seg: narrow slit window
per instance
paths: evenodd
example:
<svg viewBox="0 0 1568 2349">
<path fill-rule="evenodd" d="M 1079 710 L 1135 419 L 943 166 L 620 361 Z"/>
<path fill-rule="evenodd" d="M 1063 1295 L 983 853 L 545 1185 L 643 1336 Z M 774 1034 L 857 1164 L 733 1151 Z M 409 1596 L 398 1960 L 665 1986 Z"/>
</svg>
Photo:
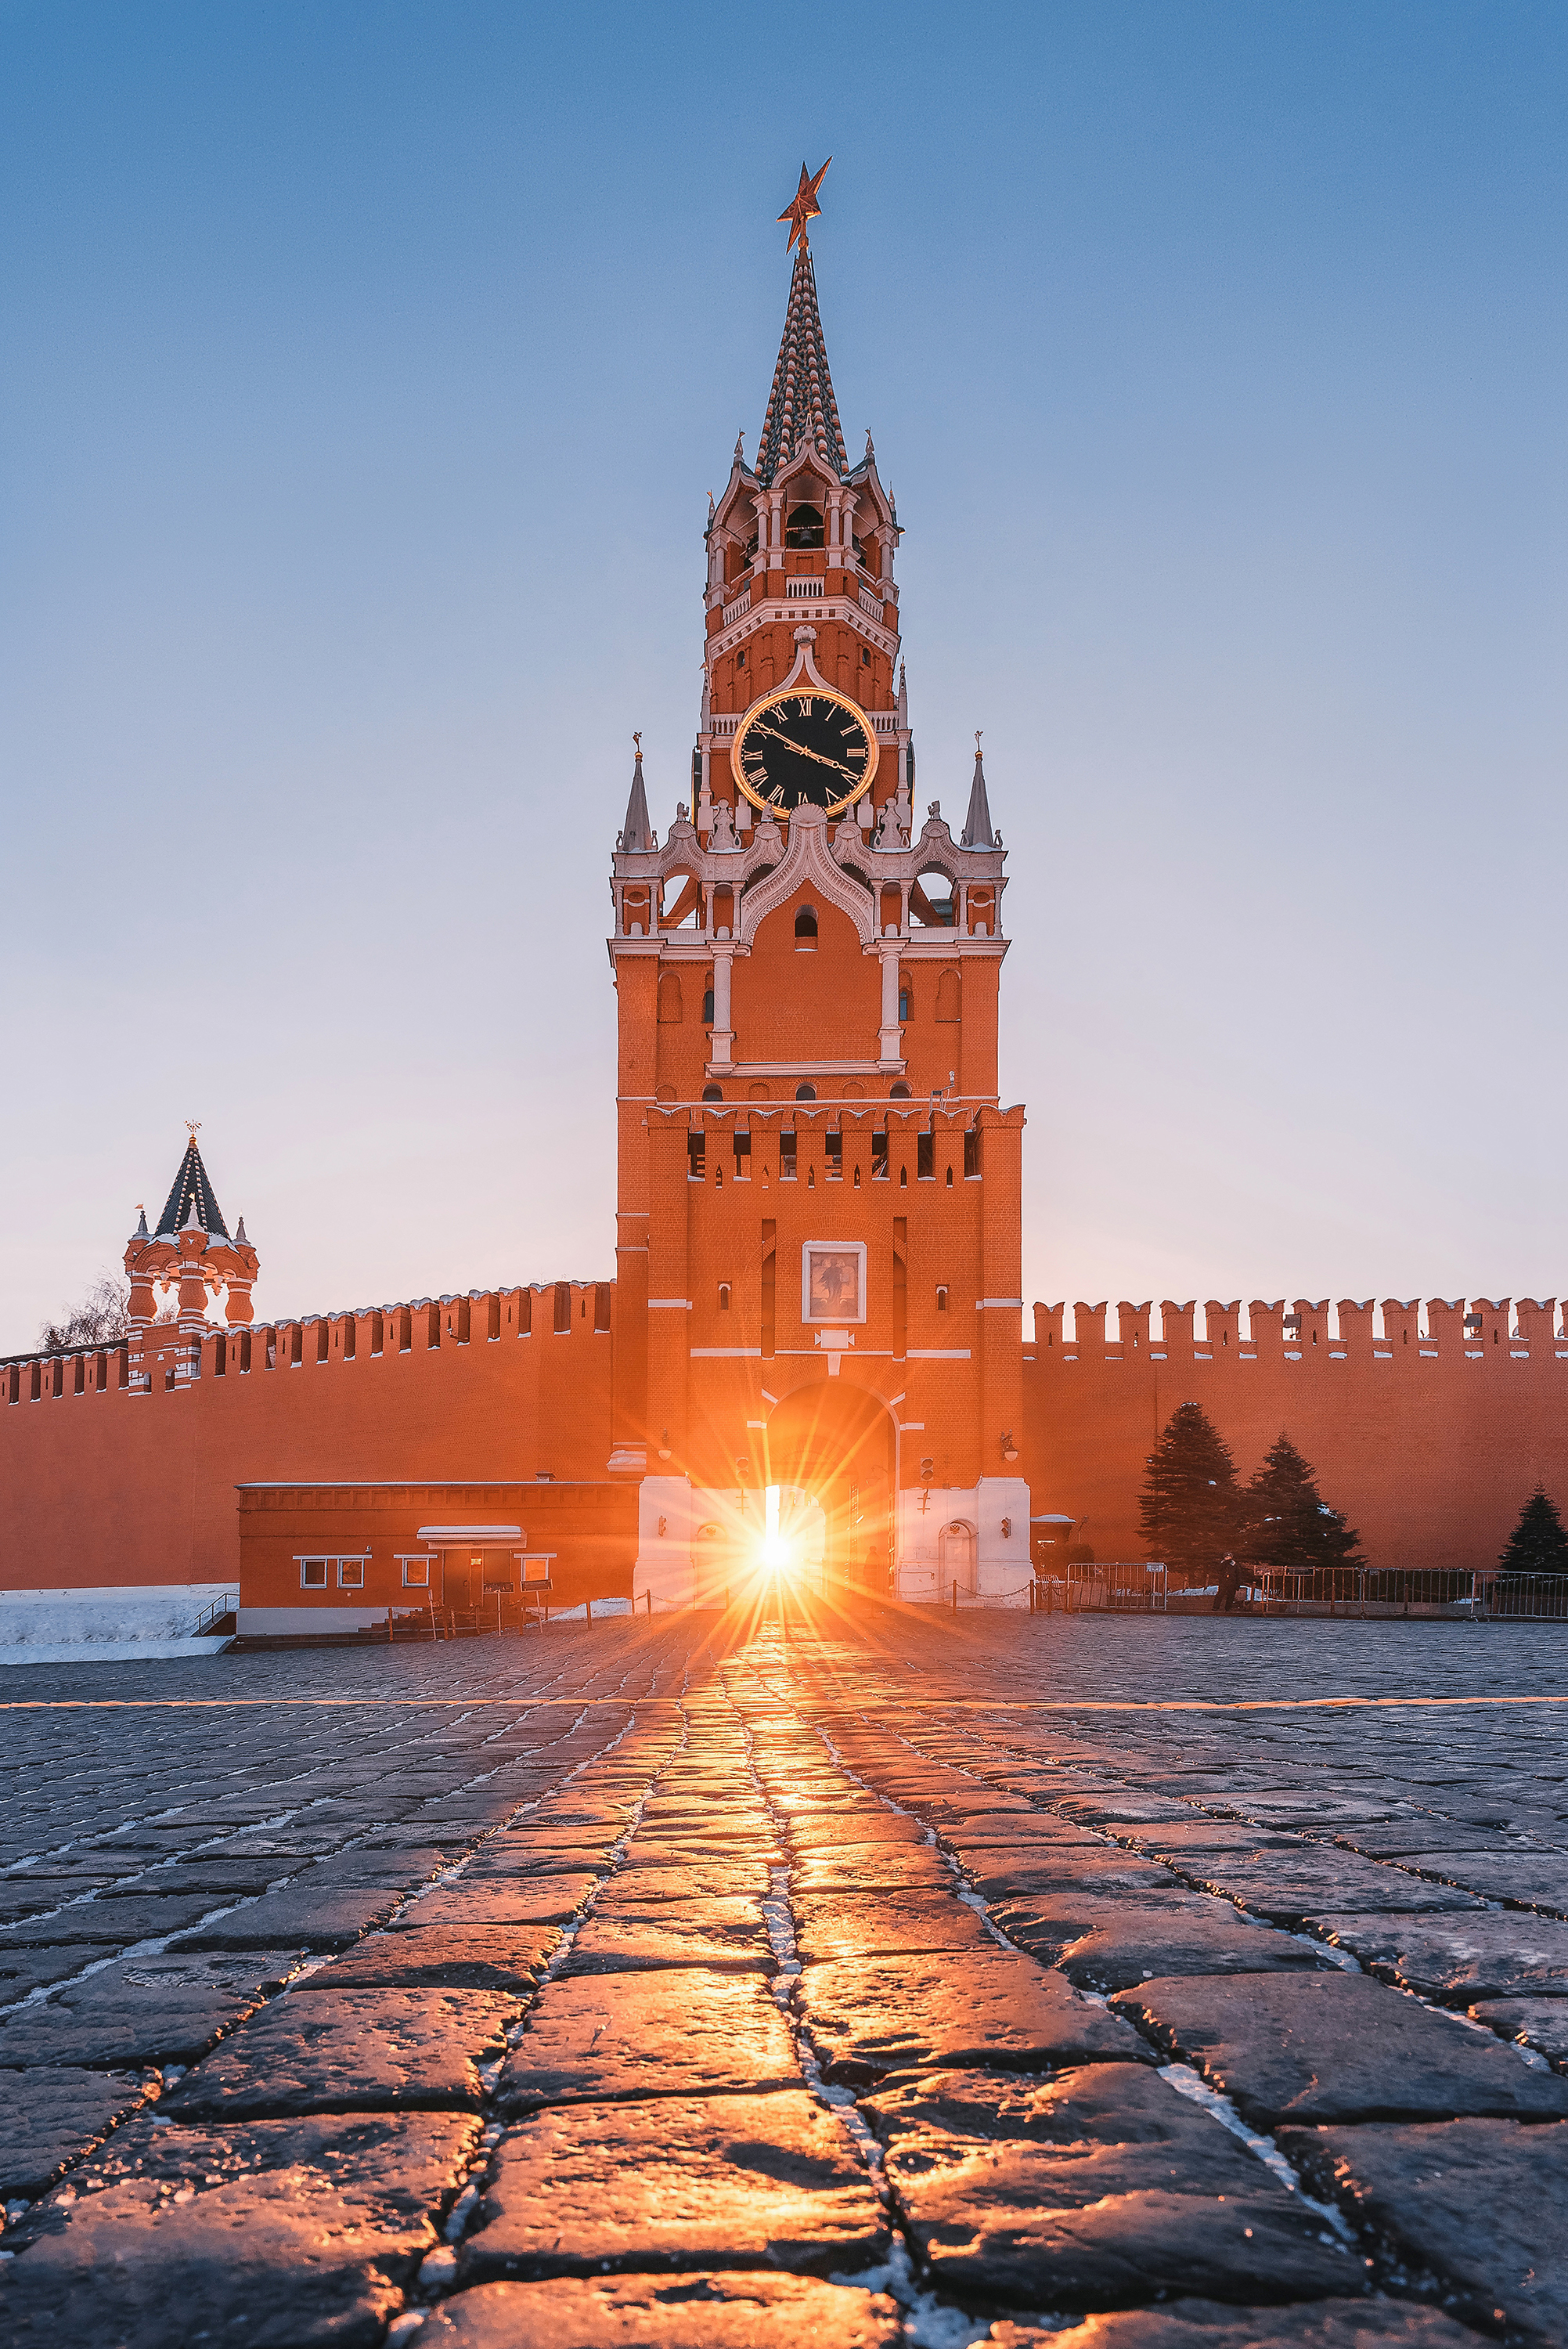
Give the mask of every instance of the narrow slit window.
<svg viewBox="0 0 1568 2349">
<path fill-rule="evenodd" d="M 730 1311 L 731 1291 L 730 1284 L 727 1282 L 720 1282 L 717 1290 L 718 1310 L 725 1312 Z"/>
<path fill-rule="evenodd" d="M 945 1313 L 948 1309 L 948 1288 L 944 1285 L 937 1285 L 935 1292 L 936 1311 Z"/>
</svg>

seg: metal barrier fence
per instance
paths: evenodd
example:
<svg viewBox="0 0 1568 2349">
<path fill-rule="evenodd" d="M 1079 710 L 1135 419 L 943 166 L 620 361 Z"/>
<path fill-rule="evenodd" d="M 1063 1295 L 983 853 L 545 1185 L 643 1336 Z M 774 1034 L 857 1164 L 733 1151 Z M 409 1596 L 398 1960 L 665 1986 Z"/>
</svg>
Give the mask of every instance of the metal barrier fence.
<svg viewBox="0 0 1568 2349">
<path fill-rule="evenodd" d="M 1503 1573 L 1496 1569 L 1365 1569 L 1339 1568 L 1300 1572 L 1252 1573 L 1237 1586 L 1233 1604 L 1241 1612 L 1271 1614 L 1330 1612 L 1361 1616 L 1429 1615 L 1476 1620 L 1568 1620 L 1568 1574 Z M 1037 1577 L 1030 1594 L 1031 1612 L 1169 1612 L 1173 1608 L 1212 1608 L 1220 1597 L 1219 1587 L 1174 1584 L 1164 1564 L 1071 1565 L 1065 1575 Z"/>
</svg>

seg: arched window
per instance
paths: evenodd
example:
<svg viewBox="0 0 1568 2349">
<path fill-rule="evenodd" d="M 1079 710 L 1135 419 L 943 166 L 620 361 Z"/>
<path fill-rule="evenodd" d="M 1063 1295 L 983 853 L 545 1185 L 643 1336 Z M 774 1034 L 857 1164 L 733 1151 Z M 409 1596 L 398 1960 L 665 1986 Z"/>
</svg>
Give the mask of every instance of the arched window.
<svg viewBox="0 0 1568 2349">
<path fill-rule="evenodd" d="M 813 1101 L 817 1099 L 817 1092 L 815 1087 L 809 1083 L 804 1083 L 797 1087 L 795 1098 L 799 1101 Z"/>
<path fill-rule="evenodd" d="M 809 905 L 802 905 L 795 916 L 794 930 L 796 940 L 815 943 L 819 934 L 818 917 L 814 909 Z"/>
<path fill-rule="evenodd" d="M 657 990 L 657 1019 L 662 1024 L 680 1024 L 683 1019 L 682 993 L 678 976 L 673 971 L 667 971 L 660 975 Z"/>
<path fill-rule="evenodd" d="M 898 1018 L 901 1022 L 906 1022 L 912 1019 L 913 989 L 911 978 L 907 973 L 901 972 L 898 986 Z"/>
<path fill-rule="evenodd" d="M 910 905 L 912 920 L 922 926 L 953 927 L 956 920 L 956 904 L 954 885 L 951 876 L 938 868 L 933 867 L 922 872 L 910 889 Z"/>
<path fill-rule="evenodd" d="M 788 514 L 785 529 L 785 543 L 787 548 L 794 550 L 810 550 L 823 548 L 825 542 L 825 526 L 821 511 L 810 503 L 801 503 L 791 509 Z"/>
<path fill-rule="evenodd" d="M 730 1299 L 731 1293 L 730 1283 L 718 1283 L 718 1309 L 727 1312 L 730 1309 Z"/>
<path fill-rule="evenodd" d="M 938 982 L 934 1019 L 939 1022 L 955 1023 L 960 1019 L 961 1002 L 959 976 L 956 970 L 949 969 L 941 973 Z"/>
<path fill-rule="evenodd" d="M 722 1088 L 716 1084 L 709 1084 L 704 1087 L 702 1097 L 703 1101 L 715 1102 L 723 1101 Z"/>
<path fill-rule="evenodd" d="M 935 1300 L 936 1311 L 946 1312 L 948 1309 L 948 1288 L 944 1285 L 938 1285 L 935 1293 Z"/>
<path fill-rule="evenodd" d="M 702 1010 L 702 1020 L 705 1025 L 711 1027 L 714 1022 L 714 988 L 713 976 L 710 971 L 707 976 L 704 988 Z"/>
<path fill-rule="evenodd" d="M 912 1097 L 910 1085 L 899 1080 L 890 1087 L 890 1099 L 908 1099 Z"/>
</svg>

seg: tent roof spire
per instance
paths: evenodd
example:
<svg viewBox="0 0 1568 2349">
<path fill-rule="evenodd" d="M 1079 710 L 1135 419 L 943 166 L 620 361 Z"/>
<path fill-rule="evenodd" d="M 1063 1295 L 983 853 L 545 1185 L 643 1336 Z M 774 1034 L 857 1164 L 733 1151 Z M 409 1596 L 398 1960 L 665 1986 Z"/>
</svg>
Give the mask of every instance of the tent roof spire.
<svg viewBox="0 0 1568 2349">
<path fill-rule="evenodd" d="M 965 848 L 992 848 L 995 843 L 989 808 L 981 747 L 981 732 L 977 730 L 975 736 L 975 761 L 966 818 L 959 843 Z"/>
<path fill-rule="evenodd" d="M 815 191 L 828 167 L 825 163 L 813 180 L 802 167 L 801 184 L 793 203 L 779 217 L 791 222 L 790 244 L 797 248 L 784 329 L 757 456 L 756 478 L 765 485 L 806 445 L 810 445 L 840 480 L 847 476 L 850 469 L 831 381 L 805 222 L 820 212 Z"/>
<path fill-rule="evenodd" d="M 192 1127 L 185 1154 L 158 1222 L 155 1237 L 175 1238 L 193 1217 L 200 1229 L 228 1241 L 231 1237 L 202 1161 Z"/>
<path fill-rule="evenodd" d="M 646 854 L 652 849 L 653 842 L 643 771 L 640 732 L 634 733 L 634 771 L 625 821 L 619 843 L 620 850 L 625 854 Z"/>
</svg>

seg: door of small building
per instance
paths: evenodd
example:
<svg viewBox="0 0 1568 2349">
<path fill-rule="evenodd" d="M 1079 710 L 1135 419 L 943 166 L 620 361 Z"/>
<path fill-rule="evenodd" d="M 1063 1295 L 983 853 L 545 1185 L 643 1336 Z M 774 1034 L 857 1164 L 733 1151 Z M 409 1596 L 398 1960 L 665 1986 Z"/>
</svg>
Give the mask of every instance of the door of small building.
<svg viewBox="0 0 1568 2349">
<path fill-rule="evenodd" d="M 939 1594 L 944 1597 L 950 1596 L 955 1583 L 960 1596 L 974 1595 L 975 1588 L 976 1543 L 974 1529 L 963 1521 L 953 1521 L 942 1527 L 938 1546 L 939 1568 Z"/>
</svg>

